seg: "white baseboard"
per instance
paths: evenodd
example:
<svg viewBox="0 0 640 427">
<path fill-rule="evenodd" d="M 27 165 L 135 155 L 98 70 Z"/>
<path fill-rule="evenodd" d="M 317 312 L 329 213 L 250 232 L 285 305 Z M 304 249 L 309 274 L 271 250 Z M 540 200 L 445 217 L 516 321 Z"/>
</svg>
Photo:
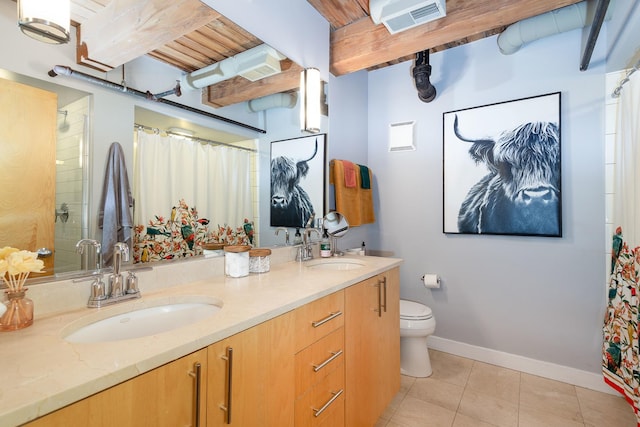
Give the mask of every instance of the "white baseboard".
<svg viewBox="0 0 640 427">
<path fill-rule="evenodd" d="M 620 395 L 604 382 L 602 375 L 573 368 L 512 354 L 442 338 L 431 335 L 428 339 L 428 348 L 483 362 L 523 372 L 534 375 L 559 381 L 585 388 L 614 395 Z"/>
</svg>

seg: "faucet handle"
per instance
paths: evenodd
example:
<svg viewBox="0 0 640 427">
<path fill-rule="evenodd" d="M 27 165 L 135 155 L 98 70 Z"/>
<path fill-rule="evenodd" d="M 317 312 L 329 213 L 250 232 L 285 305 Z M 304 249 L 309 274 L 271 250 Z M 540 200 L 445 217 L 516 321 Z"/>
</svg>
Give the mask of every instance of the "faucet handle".
<svg viewBox="0 0 640 427">
<path fill-rule="evenodd" d="M 126 281 L 126 286 L 125 293 L 128 294 L 134 294 L 139 293 L 138 283 L 138 279 L 134 272 L 130 271 L 128 271 L 128 275 Z"/>
<path fill-rule="evenodd" d="M 89 301 L 89 306 L 92 302 L 104 300 L 107 298 L 105 285 L 102 280 L 103 276 L 100 274 L 95 276 L 93 281 L 91 285 L 91 295 Z"/>
</svg>

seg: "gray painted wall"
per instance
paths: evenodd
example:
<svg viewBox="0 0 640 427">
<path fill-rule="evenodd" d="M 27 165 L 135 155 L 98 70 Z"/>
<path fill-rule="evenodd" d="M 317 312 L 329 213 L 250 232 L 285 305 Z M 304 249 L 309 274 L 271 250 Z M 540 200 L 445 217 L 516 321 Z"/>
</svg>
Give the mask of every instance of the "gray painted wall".
<svg viewBox="0 0 640 427">
<path fill-rule="evenodd" d="M 581 48 L 581 31 L 574 31 L 530 44 L 513 56 L 502 56 L 493 37 L 431 55 L 432 80 L 438 91 L 437 99 L 428 105 L 419 101 L 411 79 L 410 61 L 369 73 L 368 106 L 369 164 L 376 173 L 378 223 L 371 244 L 393 249 L 406 261 L 401 268 L 401 296 L 427 304 L 433 309 L 437 322 L 435 336 L 597 373 L 600 366 L 601 326 L 604 309 L 605 270 L 604 199 L 604 67 L 597 57 L 601 49 L 597 47 L 595 65 L 585 72 L 578 71 Z M 563 238 L 502 236 L 446 235 L 442 233 L 442 157 L 442 112 L 516 99 L 561 90 Z M 387 128 L 390 123 L 416 120 L 417 151 L 389 153 L 387 149 Z M 422 286 L 419 278 L 424 273 L 436 273 L 442 276 L 442 289 L 431 291 Z"/>
</svg>

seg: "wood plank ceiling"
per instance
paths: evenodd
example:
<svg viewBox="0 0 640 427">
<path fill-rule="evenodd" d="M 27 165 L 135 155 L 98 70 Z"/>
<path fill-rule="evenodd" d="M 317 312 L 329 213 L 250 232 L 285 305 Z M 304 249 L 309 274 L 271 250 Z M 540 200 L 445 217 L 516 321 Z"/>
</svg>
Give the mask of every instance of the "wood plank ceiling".
<svg viewBox="0 0 640 427">
<path fill-rule="evenodd" d="M 230 57 L 261 44 L 261 40 L 197 0 L 157 0 L 153 2 L 137 0 L 72 0 L 72 19 L 77 27 L 78 41 L 78 63 L 104 70 L 112 69 L 145 54 L 185 72 L 190 72 Z M 578 2 L 579 0 L 447 0 L 447 16 L 394 35 L 389 34 L 384 25 L 375 25 L 369 16 L 369 0 L 307 0 L 331 25 L 330 71 L 337 76 L 365 69 L 371 70 L 413 59 L 416 52 L 428 49 L 433 53 L 499 33 L 508 25 L 523 19 Z M 253 82 L 238 76 L 203 89 L 203 104 L 220 107 L 276 93 L 297 90 L 300 66 L 287 59 L 281 63 L 282 73 Z M 181 12 L 169 14 L 166 9 Z"/>
</svg>

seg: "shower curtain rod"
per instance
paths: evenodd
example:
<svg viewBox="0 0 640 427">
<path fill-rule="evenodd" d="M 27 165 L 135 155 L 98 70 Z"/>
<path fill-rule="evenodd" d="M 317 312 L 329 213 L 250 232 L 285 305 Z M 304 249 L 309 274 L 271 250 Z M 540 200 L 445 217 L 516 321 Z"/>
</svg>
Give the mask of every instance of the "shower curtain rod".
<svg viewBox="0 0 640 427">
<path fill-rule="evenodd" d="M 640 68 L 640 60 L 638 60 L 635 64 L 632 69 L 627 72 L 626 76 L 614 90 L 611 96 L 615 98 L 619 97 L 620 95 L 621 90 L 624 84 L 625 84 L 629 81 L 629 77 Z"/>
<path fill-rule="evenodd" d="M 214 145 L 220 145 L 225 146 L 236 149 L 252 152 L 258 152 L 258 150 L 235 145 L 233 144 L 210 140 L 193 136 L 185 135 L 167 130 L 156 128 L 151 127 L 135 123 L 133 128 L 140 129 L 150 131 L 156 133 L 162 132 L 167 134 L 189 139 L 197 142 L 209 144 Z"/>
</svg>

